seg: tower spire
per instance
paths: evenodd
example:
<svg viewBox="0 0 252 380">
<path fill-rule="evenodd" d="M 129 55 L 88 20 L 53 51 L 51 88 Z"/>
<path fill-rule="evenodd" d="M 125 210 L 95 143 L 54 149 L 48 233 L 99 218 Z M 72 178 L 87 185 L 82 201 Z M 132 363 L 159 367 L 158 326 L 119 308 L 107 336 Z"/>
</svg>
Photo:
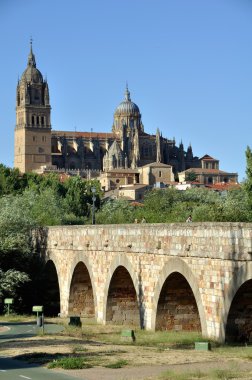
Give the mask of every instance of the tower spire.
<svg viewBox="0 0 252 380">
<path fill-rule="evenodd" d="M 128 91 L 128 83 L 126 80 L 126 84 L 125 97 L 126 102 L 127 101 L 131 101 L 129 89 Z"/>
<path fill-rule="evenodd" d="M 28 58 L 28 66 L 31 66 L 36 67 L 36 63 L 34 54 L 33 53 L 32 45 L 33 41 L 32 36 L 30 39 L 30 52 Z"/>
</svg>

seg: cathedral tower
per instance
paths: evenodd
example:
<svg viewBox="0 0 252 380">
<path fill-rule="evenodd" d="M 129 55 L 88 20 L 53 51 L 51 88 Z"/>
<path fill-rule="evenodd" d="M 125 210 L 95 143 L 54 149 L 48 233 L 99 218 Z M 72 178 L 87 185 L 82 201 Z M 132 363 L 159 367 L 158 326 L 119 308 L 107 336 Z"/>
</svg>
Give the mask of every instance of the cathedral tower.
<svg viewBox="0 0 252 380">
<path fill-rule="evenodd" d="M 126 131 L 126 136 L 129 138 L 136 127 L 140 133 L 144 131 L 143 125 L 141 120 L 141 116 L 139 108 L 135 103 L 131 101 L 130 93 L 126 84 L 125 99 L 119 105 L 116 109 L 114 115 L 114 120 L 112 130 L 112 132 L 118 136 L 118 137 L 122 138 L 124 133 L 124 128 Z"/>
<path fill-rule="evenodd" d="M 32 48 L 32 41 L 30 44 L 30 54 L 29 52 L 27 67 L 17 85 L 16 102 L 16 117 L 15 140 L 14 166 L 19 169 L 22 173 L 37 170 L 42 166 L 46 166 L 51 165 L 51 130 L 50 113 L 51 109 L 49 97 L 49 90 L 47 82 L 43 77 L 41 73 L 36 67 L 36 63 Z"/>
</svg>

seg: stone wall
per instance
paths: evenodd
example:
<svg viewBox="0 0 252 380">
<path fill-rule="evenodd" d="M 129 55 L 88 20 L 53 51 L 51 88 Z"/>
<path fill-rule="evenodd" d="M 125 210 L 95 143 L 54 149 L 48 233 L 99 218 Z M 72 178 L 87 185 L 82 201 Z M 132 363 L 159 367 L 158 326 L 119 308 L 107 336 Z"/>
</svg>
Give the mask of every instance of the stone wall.
<svg viewBox="0 0 252 380">
<path fill-rule="evenodd" d="M 89 273 L 90 283 L 86 286 L 89 290 L 89 301 L 91 287 L 93 291 L 93 306 L 96 320 L 105 324 L 111 316 L 111 302 L 114 303 L 114 319 L 118 320 L 118 315 L 130 314 L 136 298 L 138 306 L 140 324 L 147 329 L 163 328 L 186 329 L 200 329 L 205 336 L 219 340 L 224 340 L 228 313 L 233 299 L 237 291 L 244 283 L 252 278 L 251 258 L 252 254 L 252 224 L 228 223 L 183 223 L 179 224 L 147 224 L 79 226 L 70 226 L 50 227 L 47 231 L 45 254 L 46 260 L 52 260 L 55 265 L 59 280 L 61 311 L 62 315 L 68 315 L 73 309 L 73 295 L 78 293 L 71 289 L 71 284 L 76 283 L 75 268 L 81 261 L 83 265 L 83 273 Z M 121 289 L 121 296 L 111 296 L 113 292 L 117 294 L 120 282 L 120 274 L 126 279 L 128 272 L 127 286 Z M 113 285 L 112 278 L 118 267 L 123 268 Z M 169 291 L 165 291 L 164 283 L 169 280 Z M 84 302 L 79 294 L 80 305 Z M 170 323 L 165 317 L 170 314 Z M 81 291 L 85 293 L 85 288 L 80 286 Z M 125 297 L 127 288 L 131 289 Z M 178 294 L 174 291 L 180 287 Z M 77 311 L 83 312 L 79 307 Z"/>
</svg>

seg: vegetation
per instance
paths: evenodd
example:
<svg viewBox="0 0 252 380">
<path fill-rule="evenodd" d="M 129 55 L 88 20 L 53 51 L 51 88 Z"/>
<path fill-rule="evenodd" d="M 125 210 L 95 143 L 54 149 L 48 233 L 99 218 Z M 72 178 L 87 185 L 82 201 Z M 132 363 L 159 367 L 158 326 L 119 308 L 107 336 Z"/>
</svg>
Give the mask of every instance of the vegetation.
<svg viewBox="0 0 252 380">
<path fill-rule="evenodd" d="M 36 227 L 69 224 L 83 224 L 91 222 L 92 195 L 91 187 L 96 187 L 96 223 L 103 224 L 110 224 L 133 223 L 136 219 L 140 221 L 144 219 L 148 223 L 164 223 L 185 222 L 189 214 L 194 222 L 252 222 L 252 151 L 248 146 L 246 152 L 247 168 L 246 172 L 247 177 L 241 189 L 219 194 L 203 188 L 197 188 L 181 191 L 170 188 L 152 190 L 147 193 L 143 204 L 131 203 L 124 200 L 113 200 L 102 203 L 102 196 L 99 181 L 86 181 L 77 176 L 68 178 L 63 183 L 57 174 L 40 175 L 33 173 L 28 173 L 21 175 L 17 169 L 11 169 L 0 164 L 0 298 L 14 297 L 18 304 L 14 305 L 14 310 L 24 312 L 29 310 L 32 303 L 36 300 L 40 293 L 40 281 L 43 268 L 31 241 L 31 230 Z"/>
<path fill-rule="evenodd" d="M 249 202 L 250 208 L 251 210 L 252 208 L 252 151 L 250 147 L 247 147 L 246 152 L 246 163 L 247 161 L 246 169 L 246 173 L 247 177 L 244 186 L 244 188 L 247 194 Z"/>
<path fill-rule="evenodd" d="M 197 174 L 193 171 L 186 173 L 185 180 L 188 181 L 192 181 L 192 182 L 197 180 Z"/>
<path fill-rule="evenodd" d="M 92 365 L 86 362 L 85 358 L 81 357 L 73 357 L 69 356 L 71 357 L 64 357 L 60 359 L 57 359 L 51 362 L 48 366 L 48 368 L 54 368 L 73 369 L 79 369 L 90 368 L 93 366 Z"/>
<path fill-rule="evenodd" d="M 207 380 L 222 380 L 241 379 L 245 377 L 246 377 L 246 373 L 236 370 L 219 369 L 221 370 L 213 370 L 208 373 L 200 371 L 179 372 L 169 371 L 164 372 L 159 378 L 159 380 L 194 380 L 198 379 Z"/>
<path fill-rule="evenodd" d="M 215 344 L 211 343 L 212 348 L 211 352 L 200 352 L 194 350 L 194 342 L 202 339 L 199 334 L 179 331 L 175 332 L 161 331 L 157 332 L 135 329 L 136 342 L 128 341 L 121 338 L 122 325 L 99 325 L 85 318 L 81 329 L 68 329 L 52 335 L 47 333 L 47 327 L 44 335 L 38 335 L 34 341 L 29 337 L 22 339 L 22 344 L 17 346 L 11 342 L 2 342 L 1 350 L 3 355 L 14 356 L 18 359 L 41 365 L 46 365 L 52 368 L 76 369 L 96 367 L 119 368 L 126 366 L 131 368 L 149 365 L 173 365 L 174 370 L 166 371 L 161 375 L 151 378 L 158 380 L 192 380 L 196 379 L 211 380 L 247 379 L 251 378 L 251 371 L 243 365 L 251 360 L 252 346 L 232 346 Z M 49 319 L 50 323 L 59 319 Z"/>
<path fill-rule="evenodd" d="M 129 363 L 125 360 L 117 360 L 116 362 L 107 364 L 108 365 L 105 365 L 106 368 L 110 368 L 117 369 L 121 368 L 127 365 Z"/>
<path fill-rule="evenodd" d="M 97 197 L 96 206 L 99 207 L 101 193 L 98 181 L 84 181 L 77 177 L 71 177 L 62 184 L 57 174 L 40 175 L 32 173 L 21 175 L 17 169 L 10 169 L 0 164 L 0 300 L 6 298 L 14 298 L 14 304 L 11 311 L 20 312 L 30 312 L 32 304 L 36 304 L 36 300 L 41 299 L 43 266 L 32 242 L 31 230 L 37 227 L 66 224 L 82 224 L 90 220 L 90 209 L 92 202 L 91 187 L 95 185 Z M 0 311 L 3 311 L 3 302 L 0 302 Z"/>
<path fill-rule="evenodd" d="M 104 204 L 98 212 L 96 217 L 97 223 L 112 224 L 129 223 L 133 223 L 136 218 L 140 221 L 144 217 L 148 223 L 166 223 L 185 222 L 189 214 L 194 222 L 252 222 L 252 210 L 250 206 L 248 193 L 242 188 L 238 190 L 231 190 L 224 194 L 217 193 L 204 188 L 195 188 L 184 191 L 180 191 L 172 188 L 165 189 L 157 189 L 150 191 L 146 194 L 143 206 L 133 206 L 126 201 L 118 200 L 111 201 Z"/>
</svg>

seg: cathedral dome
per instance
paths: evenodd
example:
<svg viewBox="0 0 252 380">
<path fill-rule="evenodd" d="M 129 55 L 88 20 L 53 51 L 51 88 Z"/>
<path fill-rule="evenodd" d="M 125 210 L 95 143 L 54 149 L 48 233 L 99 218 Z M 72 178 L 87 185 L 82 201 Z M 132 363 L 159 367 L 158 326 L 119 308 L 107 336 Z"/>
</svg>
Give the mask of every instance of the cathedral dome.
<svg viewBox="0 0 252 380">
<path fill-rule="evenodd" d="M 36 64 L 35 57 L 33 53 L 32 47 L 32 43 L 31 41 L 30 54 L 29 52 L 27 67 L 23 73 L 20 81 L 38 83 L 43 83 L 43 77 L 40 71 L 36 68 Z"/>
<path fill-rule="evenodd" d="M 32 66 L 28 66 L 22 75 L 21 80 L 21 81 L 37 83 L 43 83 L 43 77 L 41 73 L 37 68 Z"/>
<path fill-rule="evenodd" d="M 140 114 L 140 112 L 139 108 L 135 103 L 131 101 L 130 97 L 130 93 L 128 89 L 128 87 L 126 87 L 125 96 L 125 100 L 119 104 L 115 111 L 115 115 L 125 114 L 127 115 L 136 114 Z"/>
</svg>

